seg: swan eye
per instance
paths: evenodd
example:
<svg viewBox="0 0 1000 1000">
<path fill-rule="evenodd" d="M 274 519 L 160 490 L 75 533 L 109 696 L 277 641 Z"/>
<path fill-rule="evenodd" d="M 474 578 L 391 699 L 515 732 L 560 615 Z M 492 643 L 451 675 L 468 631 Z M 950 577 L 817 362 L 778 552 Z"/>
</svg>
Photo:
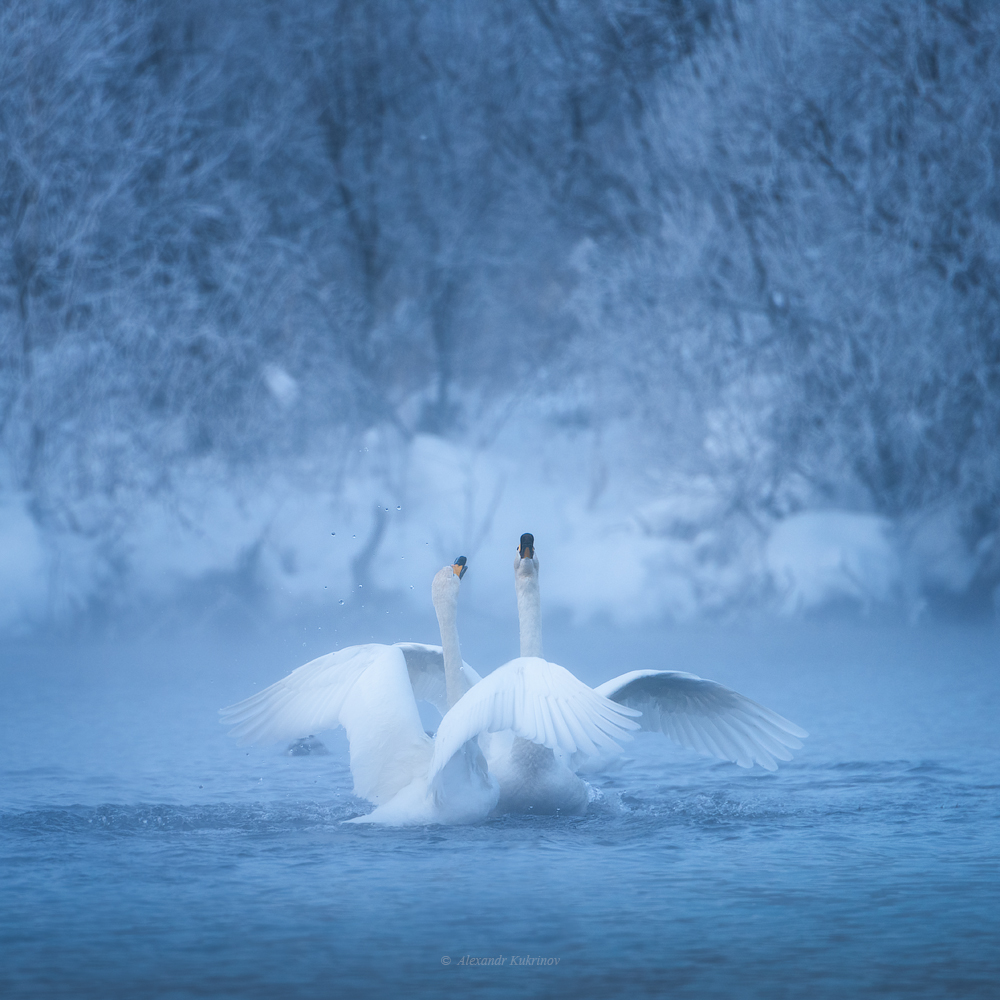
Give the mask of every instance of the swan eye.
<svg viewBox="0 0 1000 1000">
<path fill-rule="evenodd" d="M 452 567 L 454 572 L 459 578 L 461 580 L 467 569 L 467 560 L 465 556 L 458 556 L 455 560 Z"/>
</svg>

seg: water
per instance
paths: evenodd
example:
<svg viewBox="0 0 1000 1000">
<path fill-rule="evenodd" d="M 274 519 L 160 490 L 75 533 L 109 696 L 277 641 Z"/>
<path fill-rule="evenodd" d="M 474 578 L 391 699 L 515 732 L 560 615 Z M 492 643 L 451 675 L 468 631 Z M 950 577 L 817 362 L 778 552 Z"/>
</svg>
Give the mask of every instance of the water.
<svg viewBox="0 0 1000 1000">
<path fill-rule="evenodd" d="M 4 650 L 0 808 L 0 992 L 7 997 L 193 997 L 473 996 L 690 997 L 996 996 L 1000 989 L 1000 736 L 1000 658 L 996 628 L 903 628 L 828 623 L 764 628 L 682 628 L 623 632 L 553 626 L 547 652 L 593 683 L 631 667 L 686 668 L 732 685 L 811 730 L 804 750 L 774 775 L 707 761 L 649 734 L 635 741 L 621 770 L 598 782 L 601 798 L 585 818 L 507 817 L 469 828 L 371 829 L 340 824 L 368 807 L 352 796 L 342 736 L 325 736 L 330 756 L 287 757 L 277 748 L 240 750 L 215 722 L 215 710 L 339 641 L 311 624 L 277 637 L 260 632 L 223 644 L 208 635 L 10 645 Z M 469 660 L 487 665 L 508 641 L 485 625 L 464 643 Z M 400 635 L 378 634 L 385 639 L 431 636 L 427 621 Z M 504 960 L 486 967 L 460 964 L 464 956 Z M 512 964 L 529 956 L 559 963 Z"/>
</svg>

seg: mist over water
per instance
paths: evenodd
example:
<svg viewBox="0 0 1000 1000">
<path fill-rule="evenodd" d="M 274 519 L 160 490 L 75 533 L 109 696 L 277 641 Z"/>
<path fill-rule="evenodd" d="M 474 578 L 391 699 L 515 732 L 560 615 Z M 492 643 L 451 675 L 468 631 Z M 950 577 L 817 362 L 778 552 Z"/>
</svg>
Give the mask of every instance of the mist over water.
<svg viewBox="0 0 1000 1000">
<path fill-rule="evenodd" d="M 836 2 L 459 2 L 11 0 L 0 11 L 0 992 L 10 997 L 643 996 L 738 997 L 995 996 L 999 989 L 1000 765 L 1000 185 L 1000 6 L 982 3 Z M 342 823 L 372 808 L 354 792 L 344 731 L 313 734 L 329 752 L 289 756 L 286 745 L 238 747 L 216 715 L 319 655 L 356 643 L 439 640 L 428 587 L 440 567 L 467 556 L 458 617 L 464 657 L 484 675 L 519 653 L 511 562 L 522 531 L 537 539 L 546 655 L 592 686 L 631 669 L 686 670 L 736 689 L 811 733 L 775 774 L 705 759 L 648 732 L 629 744 L 621 767 L 596 777 L 586 816 L 499 816 L 468 827 L 369 828 Z"/>
<path fill-rule="evenodd" d="M 323 734 L 329 755 L 290 757 L 279 747 L 239 748 L 216 722 L 216 708 L 248 694 L 324 648 L 314 621 L 296 628 L 122 636 L 79 643 L 24 643 L 5 647 L 0 835 L 3 864 L 0 981 L 11 996 L 323 996 L 331 993 L 436 995 L 455 988 L 475 995 L 698 996 L 846 995 L 992 996 L 1000 970 L 996 950 L 1000 792 L 996 780 L 1000 689 L 995 627 L 918 627 L 839 621 L 731 626 L 705 625 L 621 629 L 547 624 L 549 655 L 594 684 L 625 668 L 680 668 L 722 681 L 797 721 L 811 731 L 804 748 L 774 774 L 711 761 L 645 733 L 627 746 L 623 768 L 593 780 L 599 794 L 585 817 L 503 817 L 471 827 L 356 828 L 340 822 L 371 807 L 353 795 L 344 734 Z M 512 611 L 504 622 L 463 618 L 466 658 L 481 670 L 509 655 L 517 633 Z M 432 637 L 429 615 L 386 624 L 375 614 L 340 622 L 357 640 Z M 560 958 L 553 966 L 458 966 L 461 956 Z"/>
</svg>

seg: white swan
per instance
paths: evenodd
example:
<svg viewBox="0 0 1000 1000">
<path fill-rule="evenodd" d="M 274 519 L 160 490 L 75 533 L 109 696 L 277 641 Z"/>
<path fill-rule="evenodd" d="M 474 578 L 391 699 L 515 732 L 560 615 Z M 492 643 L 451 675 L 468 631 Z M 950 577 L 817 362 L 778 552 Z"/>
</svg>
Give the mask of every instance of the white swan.
<svg viewBox="0 0 1000 1000">
<path fill-rule="evenodd" d="M 598 748 L 571 751 L 569 755 L 553 752 L 562 748 L 550 742 L 544 745 L 524 738 L 510 730 L 493 735 L 483 745 L 490 769 L 499 782 L 500 792 L 496 813 L 583 814 L 592 798 L 592 788 L 569 767 L 567 761 L 607 758 Z M 565 670 L 542 659 L 540 603 L 537 560 L 534 556 L 533 537 L 527 533 L 522 536 L 514 566 L 520 631 L 520 659 L 513 661 L 532 673 L 552 669 Z"/>
<path fill-rule="evenodd" d="M 589 787 L 555 757 L 554 750 L 564 759 L 618 754 L 622 750 L 617 740 L 632 739 L 628 730 L 638 728 L 631 718 L 639 711 L 615 704 L 588 687 L 563 668 L 531 654 L 511 661 L 474 683 L 449 665 L 461 663 L 453 602 L 439 601 L 435 592 L 448 686 L 448 708 L 434 737 L 434 747 L 429 769 L 415 773 L 412 781 L 391 800 L 367 815 L 351 821 L 402 824 L 470 821 L 483 818 L 491 811 L 583 812 L 589 799 Z M 497 805 L 500 794 L 499 776 L 509 781 L 506 800 Z M 490 772 L 484 779 L 485 763 L 479 745 L 490 755 Z M 488 782 L 492 799 L 479 790 Z"/>
<path fill-rule="evenodd" d="M 417 700 L 428 700 L 444 715 L 465 690 L 481 678 L 461 658 L 457 629 L 457 599 L 461 578 L 466 570 L 466 559 L 461 557 L 437 573 L 432 584 L 432 595 L 442 634 L 442 647 L 414 643 L 370 644 L 348 647 L 315 659 L 255 695 L 220 711 L 221 721 L 234 727 L 229 732 L 243 744 L 291 738 L 304 732 L 319 732 L 342 725 L 348 736 L 355 793 L 378 806 L 387 803 L 430 768 L 434 744 L 421 725 Z M 438 781 L 440 794 L 423 821 L 459 822 L 487 815 L 496 800 L 496 787 L 477 748 L 457 747 L 451 765 Z"/>
<path fill-rule="evenodd" d="M 352 821 L 397 825 L 472 822 L 486 817 L 496 805 L 499 792 L 496 779 L 490 774 L 476 739 L 482 734 L 508 729 L 519 738 L 559 749 L 564 754 L 620 753 L 616 739 L 628 739 L 635 711 L 608 701 L 558 666 L 531 658 L 510 661 L 483 680 L 462 662 L 457 630 L 457 595 L 466 560 L 462 559 L 436 573 L 431 589 L 442 635 L 440 671 L 435 648 L 411 644 L 354 646 L 312 661 L 262 692 L 221 711 L 222 721 L 234 725 L 230 733 L 245 742 L 284 738 L 291 734 L 344 726 L 349 739 L 355 792 L 377 805 L 372 813 Z M 444 706 L 442 722 L 433 740 L 422 731 L 416 702 L 419 697 Z"/>
<path fill-rule="evenodd" d="M 614 702 L 642 712 L 638 720 L 641 729 L 662 733 L 682 746 L 748 768 L 756 763 L 768 770 L 777 770 L 777 760 L 792 760 L 791 749 L 800 749 L 808 733 L 787 719 L 719 683 L 681 671 L 638 670 L 625 673 L 598 686 L 595 691 Z M 539 656 L 541 648 L 541 620 L 537 557 L 534 552 L 534 538 L 529 532 L 521 536 L 515 570 L 522 652 L 526 646 Z M 504 771 L 488 754 L 490 765 L 500 779 L 502 807 L 506 794 Z M 572 762 L 576 766 L 585 765 L 588 771 L 597 770 L 600 763 L 592 754 L 587 760 L 578 757 Z"/>
</svg>

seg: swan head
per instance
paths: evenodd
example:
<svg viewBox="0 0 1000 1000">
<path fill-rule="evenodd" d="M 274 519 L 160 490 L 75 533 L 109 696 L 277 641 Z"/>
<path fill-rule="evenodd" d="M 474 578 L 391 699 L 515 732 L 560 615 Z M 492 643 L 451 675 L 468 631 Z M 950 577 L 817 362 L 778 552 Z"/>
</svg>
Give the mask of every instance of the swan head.
<svg viewBox="0 0 1000 1000">
<path fill-rule="evenodd" d="M 525 533 L 521 535 L 517 554 L 514 565 L 516 578 L 520 580 L 538 576 L 538 560 L 535 554 L 533 534 Z"/>
<path fill-rule="evenodd" d="M 432 581 L 432 597 L 435 607 L 451 604 L 456 604 L 461 580 L 467 571 L 467 560 L 465 556 L 458 556 L 451 565 L 447 565 L 437 572 Z"/>
</svg>

